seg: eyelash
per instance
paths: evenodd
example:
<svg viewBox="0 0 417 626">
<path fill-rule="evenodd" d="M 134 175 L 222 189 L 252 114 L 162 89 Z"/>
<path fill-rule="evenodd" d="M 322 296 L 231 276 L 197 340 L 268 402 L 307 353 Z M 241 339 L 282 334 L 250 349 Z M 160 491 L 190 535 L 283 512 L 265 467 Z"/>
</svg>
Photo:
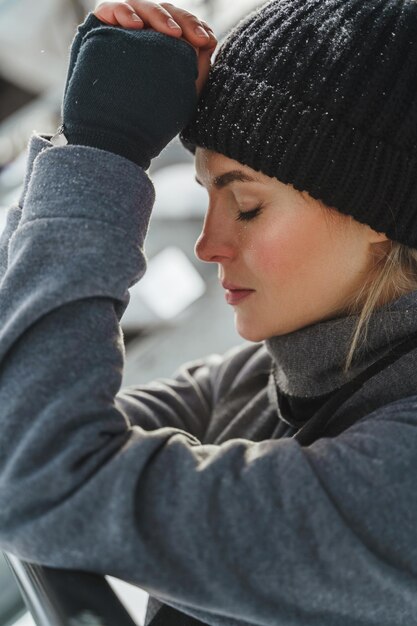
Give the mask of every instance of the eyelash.
<svg viewBox="0 0 417 626">
<path fill-rule="evenodd" d="M 263 205 L 259 205 L 253 209 L 249 211 L 241 212 L 243 211 L 238 211 L 238 214 L 236 218 L 237 221 L 249 221 L 257 217 L 261 212 L 263 208 Z"/>
</svg>

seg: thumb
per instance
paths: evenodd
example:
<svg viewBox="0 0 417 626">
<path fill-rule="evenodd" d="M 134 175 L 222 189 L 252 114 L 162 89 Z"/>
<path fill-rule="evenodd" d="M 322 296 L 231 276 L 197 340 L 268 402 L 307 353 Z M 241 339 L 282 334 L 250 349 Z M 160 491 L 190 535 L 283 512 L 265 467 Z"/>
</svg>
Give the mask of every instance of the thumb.
<svg viewBox="0 0 417 626">
<path fill-rule="evenodd" d="M 211 57 L 215 48 L 207 49 L 200 48 L 197 50 L 198 62 L 198 77 L 196 81 L 196 87 L 198 96 L 200 96 L 202 90 L 207 80 L 211 66 Z"/>
<path fill-rule="evenodd" d="M 185 41 L 195 50 L 197 56 L 198 68 L 198 77 L 195 83 L 196 87 L 197 95 L 200 96 L 201 92 L 208 77 L 209 72 L 211 67 L 211 57 L 216 47 L 216 43 L 209 46 L 203 47 L 198 48 L 189 42 L 185 37 L 180 37 Z"/>
</svg>

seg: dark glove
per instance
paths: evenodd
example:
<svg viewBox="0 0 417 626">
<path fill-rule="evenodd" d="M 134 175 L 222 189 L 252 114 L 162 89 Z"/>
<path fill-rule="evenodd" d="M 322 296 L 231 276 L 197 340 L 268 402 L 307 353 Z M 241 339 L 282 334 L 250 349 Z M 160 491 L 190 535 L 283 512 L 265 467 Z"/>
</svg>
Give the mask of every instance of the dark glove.
<svg viewBox="0 0 417 626">
<path fill-rule="evenodd" d="M 79 30 L 72 44 L 69 67 L 62 106 L 63 131 L 69 143 L 96 147 L 111 151 L 133 161 L 145 169 L 149 167 L 151 159 L 159 155 L 162 150 L 189 122 L 195 111 L 198 98 L 195 84 L 198 74 L 197 56 L 193 47 L 185 41 L 151 30 L 132 30 L 104 24 L 91 13 Z"/>
</svg>

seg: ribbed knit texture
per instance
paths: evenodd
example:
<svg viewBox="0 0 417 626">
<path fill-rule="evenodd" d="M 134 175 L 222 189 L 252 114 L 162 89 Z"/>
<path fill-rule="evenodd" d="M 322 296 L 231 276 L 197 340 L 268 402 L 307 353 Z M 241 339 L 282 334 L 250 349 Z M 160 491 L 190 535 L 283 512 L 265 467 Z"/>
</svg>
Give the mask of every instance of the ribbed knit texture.
<svg viewBox="0 0 417 626">
<path fill-rule="evenodd" d="M 183 144 L 194 153 L 197 145 L 216 151 L 301 190 L 395 240 L 417 248 L 417 3 L 411 0 L 275 0 L 250 13 L 230 33 L 219 50 L 201 97 L 195 117 L 180 135 Z"/>
<path fill-rule="evenodd" d="M 358 350 L 348 372 L 344 373 L 343 369 L 354 329 L 360 315 L 348 315 L 316 323 L 286 334 L 272 337 L 266 340 L 265 344 L 276 364 L 276 382 L 282 392 L 288 395 L 309 398 L 331 392 L 352 380 L 396 345 L 417 332 L 417 291 L 412 291 L 377 309 L 369 321 L 365 344 Z M 409 379 L 410 373 L 405 372 L 394 382 L 401 386 L 407 382 L 404 378 Z M 382 386 L 378 394 L 381 398 L 393 391 Z"/>
</svg>

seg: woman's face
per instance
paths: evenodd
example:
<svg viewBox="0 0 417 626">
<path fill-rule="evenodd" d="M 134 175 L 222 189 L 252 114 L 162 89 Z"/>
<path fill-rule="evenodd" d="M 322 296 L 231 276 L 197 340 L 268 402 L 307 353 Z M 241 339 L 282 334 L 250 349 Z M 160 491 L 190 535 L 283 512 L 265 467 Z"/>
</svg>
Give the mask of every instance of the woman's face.
<svg viewBox="0 0 417 626">
<path fill-rule="evenodd" d="M 227 285 L 251 291 L 245 293 L 226 289 L 226 297 L 234 308 L 236 328 L 242 337 L 251 341 L 260 341 L 269 337 L 286 334 L 319 321 L 343 315 L 348 301 L 361 288 L 375 261 L 376 246 L 387 240 L 384 234 L 375 232 L 368 226 L 338 212 L 330 216 L 320 204 L 307 193 L 296 190 L 292 185 L 284 184 L 218 153 L 197 147 L 195 164 L 197 180 L 208 190 L 209 204 L 202 231 L 196 243 L 195 252 L 199 260 L 217 263 L 219 279 Z"/>
</svg>

